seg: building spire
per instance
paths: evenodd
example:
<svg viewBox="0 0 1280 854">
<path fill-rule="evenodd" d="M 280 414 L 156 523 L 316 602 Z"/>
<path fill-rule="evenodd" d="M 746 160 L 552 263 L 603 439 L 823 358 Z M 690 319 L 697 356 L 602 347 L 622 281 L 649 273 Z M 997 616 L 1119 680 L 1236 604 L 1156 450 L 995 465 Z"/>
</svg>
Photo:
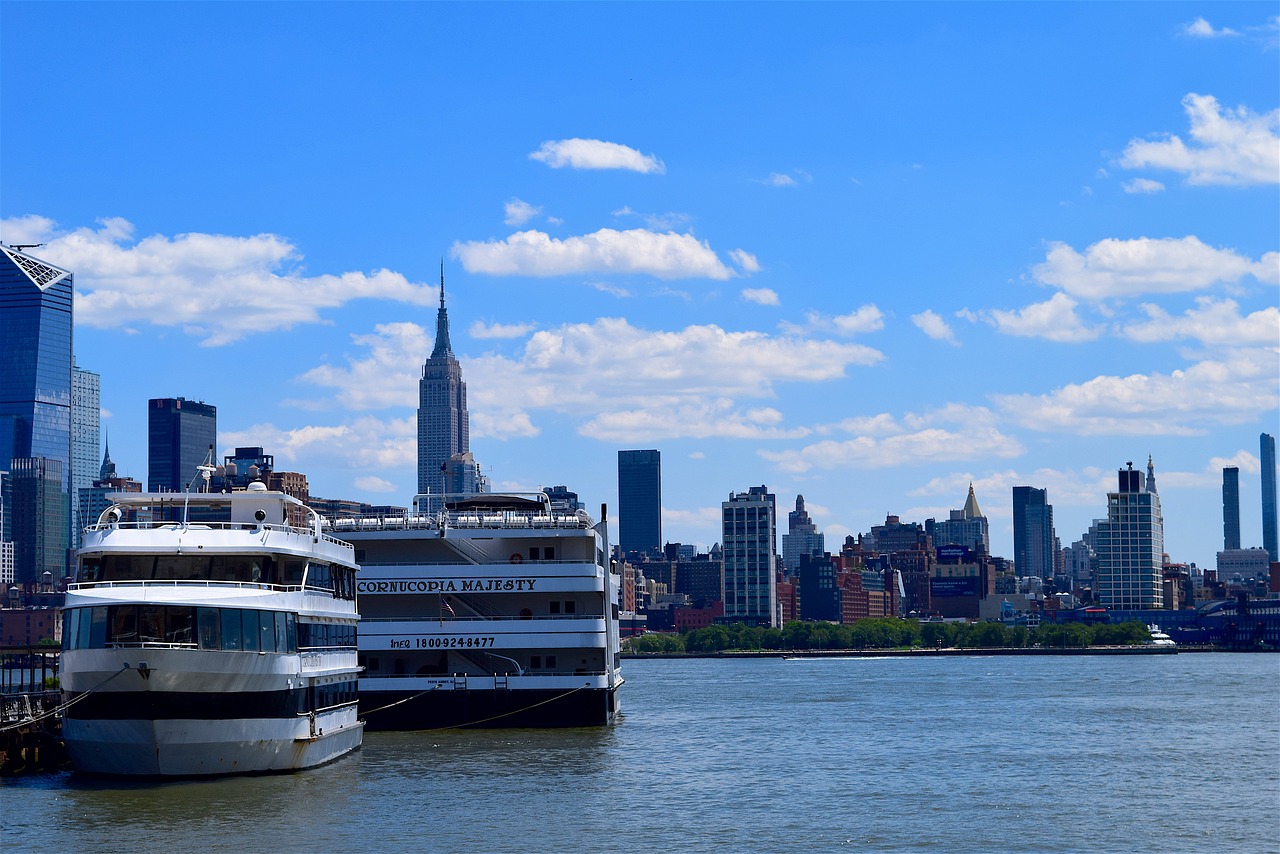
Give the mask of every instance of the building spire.
<svg viewBox="0 0 1280 854">
<path fill-rule="evenodd" d="M 972 482 L 969 486 L 968 495 L 963 509 L 962 516 L 965 520 L 979 518 L 983 515 L 977 502 Z"/>
<path fill-rule="evenodd" d="M 1147 469 L 1147 490 L 1152 493 L 1157 493 L 1156 481 L 1153 458 L 1149 453 L 1149 457 Z"/>
<path fill-rule="evenodd" d="M 104 429 L 104 457 L 100 469 L 99 476 L 99 480 L 105 480 L 116 477 L 116 468 L 114 462 L 111 460 L 109 450 L 109 436 Z"/>
<path fill-rule="evenodd" d="M 443 259 L 441 259 L 440 286 L 440 303 L 438 311 L 435 345 L 430 358 L 453 357 L 453 352 L 450 344 L 447 313 L 445 305 L 444 286 L 444 270 Z"/>
</svg>

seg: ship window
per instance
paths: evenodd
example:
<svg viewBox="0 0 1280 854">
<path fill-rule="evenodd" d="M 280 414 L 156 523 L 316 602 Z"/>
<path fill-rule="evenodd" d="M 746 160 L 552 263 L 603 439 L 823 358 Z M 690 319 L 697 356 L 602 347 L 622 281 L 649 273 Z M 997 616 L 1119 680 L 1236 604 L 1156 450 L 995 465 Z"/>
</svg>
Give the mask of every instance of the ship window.
<svg viewBox="0 0 1280 854">
<path fill-rule="evenodd" d="M 256 612 L 259 624 L 260 650 L 268 652 L 281 651 L 276 647 L 275 634 L 275 613 L 264 610 Z"/>
<path fill-rule="evenodd" d="M 561 613 L 561 605 L 560 601 L 551 601 L 549 604 L 549 609 L 551 614 L 557 614 Z"/>
<path fill-rule="evenodd" d="M 287 650 L 290 652 L 296 652 L 299 648 L 296 616 L 292 612 L 286 613 L 286 624 Z"/>
<path fill-rule="evenodd" d="M 285 612 L 275 612 L 273 621 L 274 625 L 274 644 L 276 652 L 291 652 L 288 640 L 287 621 Z"/>
<path fill-rule="evenodd" d="M 544 559 L 548 561 L 554 560 L 555 552 L 554 547 L 544 547 Z"/>
<path fill-rule="evenodd" d="M 118 644 L 134 644 L 138 643 L 137 622 L 137 611 L 134 605 L 123 605 L 115 607 L 111 622 L 111 643 Z"/>
<path fill-rule="evenodd" d="M 259 636 L 260 632 L 258 611 L 252 610 L 244 610 L 240 612 L 242 619 L 242 633 L 241 637 L 242 647 L 245 651 L 256 651 L 260 650 Z"/>
<path fill-rule="evenodd" d="M 156 643 L 164 641 L 164 606 L 152 605 L 144 605 L 139 607 L 139 639 L 144 643 Z"/>
<path fill-rule="evenodd" d="M 572 614 L 576 613 L 576 602 L 572 600 L 569 600 L 564 602 L 564 613 L 568 614 Z"/>
<path fill-rule="evenodd" d="M 82 644 L 78 636 L 78 626 L 81 609 L 69 609 L 64 611 L 63 620 L 63 632 L 62 645 L 64 649 L 73 649 Z"/>
<path fill-rule="evenodd" d="M 530 658 L 530 669 L 540 669 L 542 666 L 542 657 L 539 655 L 532 655 Z"/>
<path fill-rule="evenodd" d="M 194 642 L 193 637 L 194 609 L 190 607 L 171 606 L 165 609 L 165 641 L 169 643 L 182 644 L 190 644 Z"/>
<path fill-rule="evenodd" d="M 99 581 L 102 568 L 101 558 L 95 556 L 93 557 L 86 557 L 81 560 L 79 575 L 77 580 L 83 582 Z"/>
<path fill-rule="evenodd" d="M 234 651 L 242 649 L 242 643 L 241 612 L 236 609 L 221 609 L 222 635 L 222 649 Z"/>
<path fill-rule="evenodd" d="M 554 669 L 556 666 L 556 656 L 552 655 L 547 655 L 545 658 L 545 664 L 546 668 L 550 669 Z"/>
<path fill-rule="evenodd" d="M 282 573 L 282 583 L 286 585 L 300 585 L 303 580 L 303 574 L 306 564 L 305 560 L 301 558 L 286 557 L 282 561 L 283 568 Z"/>
<path fill-rule="evenodd" d="M 90 648 L 105 648 L 108 618 L 108 609 L 104 606 L 97 606 L 92 608 L 91 626 L 89 642 Z M 82 613 L 82 621 L 86 615 Z"/>
<path fill-rule="evenodd" d="M 530 547 L 529 552 L 529 559 L 532 561 L 536 561 L 540 559 L 541 551 L 539 547 Z"/>
<path fill-rule="evenodd" d="M 199 648 L 209 650 L 217 650 L 221 648 L 221 625 L 218 608 L 199 608 L 197 612 Z"/>
</svg>

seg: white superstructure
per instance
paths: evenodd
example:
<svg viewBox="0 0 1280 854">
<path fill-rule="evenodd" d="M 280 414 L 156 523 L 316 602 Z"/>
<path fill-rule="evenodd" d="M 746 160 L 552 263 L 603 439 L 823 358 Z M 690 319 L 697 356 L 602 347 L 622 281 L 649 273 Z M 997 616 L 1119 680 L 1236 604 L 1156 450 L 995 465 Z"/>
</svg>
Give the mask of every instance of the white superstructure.
<svg viewBox="0 0 1280 854">
<path fill-rule="evenodd" d="M 356 567 L 352 547 L 323 533 L 319 516 L 294 498 L 253 483 L 247 491 L 231 493 L 114 493 L 111 506 L 86 531 L 65 603 L 61 674 L 65 708 L 63 733 L 75 769 L 112 775 L 195 776 L 293 770 L 328 762 L 360 746 L 364 726 L 357 713 Z"/>
<path fill-rule="evenodd" d="M 546 494 L 478 494 L 443 499 L 443 509 L 426 515 L 336 520 L 329 533 L 353 544 L 361 567 L 360 705 L 370 729 L 425 729 L 441 727 L 578 726 L 608 724 L 618 710 L 617 690 L 622 683 L 618 635 L 619 579 L 609 563 L 605 522 L 595 523 L 586 512 L 553 510 Z"/>
</svg>

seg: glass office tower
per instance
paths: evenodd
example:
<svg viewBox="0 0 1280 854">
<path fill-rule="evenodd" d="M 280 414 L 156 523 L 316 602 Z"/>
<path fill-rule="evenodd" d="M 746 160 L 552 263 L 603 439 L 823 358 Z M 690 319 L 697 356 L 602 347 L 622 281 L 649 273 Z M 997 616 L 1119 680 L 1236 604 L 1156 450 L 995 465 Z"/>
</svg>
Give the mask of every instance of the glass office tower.
<svg viewBox="0 0 1280 854">
<path fill-rule="evenodd" d="M 71 272 L 52 266 L 13 247 L 0 245 L 0 468 L 12 471 L 7 513 L 15 547 L 15 577 L 21 582 L 30 582 L 55 565 L 55 581 L 64 574 L 70 538 L 70 480 L 72 465 L 73 278 Z"/>
<path fill-rule="evenodd" d="M 619 516 L 619 545 L 624 555 L 633 552 L 651 553 L 662 549 L 661 515 L 661 464 L 659 450 L 624 450 L 618 452 Z"/>
<path fill-rule="evenodd" d="M 198 473 L 197 468 L 209 458 L 209 451 L 216 446 L 216 407 L 203 402 L 191 401 L 180 398 L 150 399 L 148 423 L 148 491 L 186 491 L 190 485 L 192 492 L 202 488 L 202 483 L 194 482 Z M 213 461 L 216 466 L 216 450 Z"/>
</svg>

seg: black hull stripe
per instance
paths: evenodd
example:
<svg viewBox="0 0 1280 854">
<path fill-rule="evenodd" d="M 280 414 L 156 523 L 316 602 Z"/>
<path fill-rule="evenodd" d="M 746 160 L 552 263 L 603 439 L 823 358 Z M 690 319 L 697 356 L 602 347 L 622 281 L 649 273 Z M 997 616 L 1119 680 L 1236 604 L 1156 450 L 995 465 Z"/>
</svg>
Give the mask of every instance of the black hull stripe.
<svg viewBox="0 0 1280 854">
<path fill-rule="evenodd" d="M 422 730 L 447 727 L 506 728 L 536 727 L 541 728 L 599 726 L 610 723 L 617 708 L 616 690 L 600 688 L 573 690 L 443 691 L 417 692 L 363 692 L 360 698 L 360 715 L 366 722 L 366 731 Z M 388 708 L 383 708 L 405 698 L 413 698 Z"/>
<path fill-rule="evenodd" d="M 183 692 L 98 692 L 80 700 L 66 710 L 64 717 L 75 720 L 157 720 L 190 719 L 199 720 L 291 718 L 307 712 L 305 687 L 277 691 L 217 693 Z M 75 699 L 74 695 L 64 694 L 64 702 Z"/>
</svg>

